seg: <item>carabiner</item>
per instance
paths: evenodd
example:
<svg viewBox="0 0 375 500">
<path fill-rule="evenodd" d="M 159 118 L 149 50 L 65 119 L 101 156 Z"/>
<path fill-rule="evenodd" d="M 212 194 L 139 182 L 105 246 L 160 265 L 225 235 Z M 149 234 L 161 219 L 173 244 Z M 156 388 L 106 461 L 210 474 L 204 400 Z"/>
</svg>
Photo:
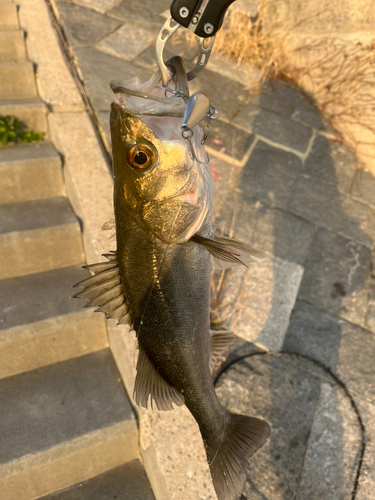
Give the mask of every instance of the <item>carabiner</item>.
<svg viewBox="0 0 375 500">
<path fill-rule="evenodd" d="M 171 37 L 182 26 L 174 21 L 170 16 L 163 26 L 158 36 L 156 43 L 156 58 L 159 69 L 161 73 L 163 85 L 164 87 L 166 85 L 169 78 L 169 71 L 164 61 L 163 55 L 165 46 L 167 42 Z M 209 39 L 210 41 L 207 47 L 205 45 L 205 38 L 200 38 L 199 45 L 199 51 L 195 68 L 188 73 L 187 76 L 188 81 L 190 81 L 197 77 L 199 74 L 206 66 L 211 53 L 215 37 L 214 36 Z M 175 23 L 173 26 L 171 22 Z"/>
</svg>

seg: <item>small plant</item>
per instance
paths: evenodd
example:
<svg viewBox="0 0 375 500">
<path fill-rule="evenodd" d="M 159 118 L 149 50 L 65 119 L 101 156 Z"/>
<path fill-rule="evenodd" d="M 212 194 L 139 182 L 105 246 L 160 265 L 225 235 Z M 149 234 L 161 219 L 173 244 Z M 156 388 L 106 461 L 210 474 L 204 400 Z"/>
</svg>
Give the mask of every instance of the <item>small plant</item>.
<svg viewBox="0 0 375 500">
<path fill-rule="evenodd" d="M 43 140 L 44 132 L 37 133 L 39 132 L 30 131 L 26 130 L 26 125 L 13 116 L 0 116 L 0 143 L 3 145 L 7 145 L 10 143 L 24 142 L 27 143 Z"/>
</svg>

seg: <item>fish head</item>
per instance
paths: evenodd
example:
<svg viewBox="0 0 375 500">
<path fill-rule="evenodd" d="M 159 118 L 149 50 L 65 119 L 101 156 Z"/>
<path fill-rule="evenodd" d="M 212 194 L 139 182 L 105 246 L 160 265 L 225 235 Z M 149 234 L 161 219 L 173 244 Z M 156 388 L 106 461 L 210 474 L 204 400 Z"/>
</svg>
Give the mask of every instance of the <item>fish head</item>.
<svg viewBox="0 0 375 500">
<path fill-rule="evenodd" d="M 139 224 L 167 244 L 184 243 L 199 229 L 207 213 L 211 195 L 210 182 L 211 175 L 209 165 L 202 166 L 191 155 L 187 141 L 179 134 L 172 139 L 160 139 L 146 122 L 116 103 L 112 103 L 111 126 L 115 187 L 115 204 L 121 205 L 130 216 Z M 158 117 L 158 121 L 172 121 L 178 128 L 178 120 L 168 117 Z"/>
</svg>

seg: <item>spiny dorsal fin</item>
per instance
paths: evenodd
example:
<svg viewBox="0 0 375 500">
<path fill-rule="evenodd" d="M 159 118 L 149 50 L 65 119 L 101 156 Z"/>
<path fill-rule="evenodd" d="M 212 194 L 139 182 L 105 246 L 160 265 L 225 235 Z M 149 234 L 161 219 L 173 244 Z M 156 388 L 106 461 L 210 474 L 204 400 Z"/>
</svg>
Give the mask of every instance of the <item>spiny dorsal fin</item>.
<svg viewBox="0 0 375 500">
<path fill-rule="evenodd" d="M 203 246 L 211 255 L 211 261 L 213 266 L 218 269 L 226 269 L 234 266 L 241 265 L 248 267 L 250 263 L 254 261 L 254 257 L 261 258 L 265 256 L 265 254 L 251 245 L 246 244 L 233 238 L 215 235 L 213 240 L 198 235 L 194 235 L 191 240 Z"/>
<path fill-rule="evenodd" d="M 147 408 L 150 395 L 150 405 L 153 409 L 153 401 L 159 410 L 169 411 L 173 409 L 173 403 L 181 407 L 184 403 L 184 397 L 163 378 L 157 371 L 142 348 L 140 348 L 137 364 L 137 373 L 135 381 L 133 397 L 138 405 Z"/>
<path fill-rule="evenodd" d="M 211 373 L 216 365 L 218 359 L 229 347 L 234 341 L 236 337 L 232 332 L 226 331 L 212 331 L 210 361 L 209 366 Z"/>
<path fill-rule="evenodd" d="M 73 296 L 75 298 L 81 298 L 87 301 L 86 307 L 97 307 L 96 312 L 104 312 L 107 318 L 117 319 L 119 324 L 126 324 L 131 325 L 131 320 L 130 316 L 123 292 L 119 272 L 116 252 L 105 255 L 109 262 L 102 262 L 85 266 L 83 266 L 95 274 L 94 275 L 79 282 L 73 287 L 81 287 L 84 289 Z"/>
</svg>

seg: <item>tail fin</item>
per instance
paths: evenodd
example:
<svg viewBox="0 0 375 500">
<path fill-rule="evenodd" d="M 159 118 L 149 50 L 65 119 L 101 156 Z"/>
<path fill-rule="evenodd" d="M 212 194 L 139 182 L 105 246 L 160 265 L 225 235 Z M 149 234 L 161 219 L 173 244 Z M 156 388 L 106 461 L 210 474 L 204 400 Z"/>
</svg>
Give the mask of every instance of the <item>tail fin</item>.
<svg viewBox="0 0 375 500">
<path fill-rule="evenodd" d="M 217 494 L 218 500 L 238 500 L 243 492 L 244 485 L 246 478 L 245 472 L 249 466 L 248 460 L 267 440 L 271 432 L 271 428 L 267 422 L 259 419 L 246 416 L 233 414 L 228 412 L 229 422 L 221 442 L 215 441 L 214 445 L 206 445 L 206 451 L 215 490 Z"/>
</svg>

